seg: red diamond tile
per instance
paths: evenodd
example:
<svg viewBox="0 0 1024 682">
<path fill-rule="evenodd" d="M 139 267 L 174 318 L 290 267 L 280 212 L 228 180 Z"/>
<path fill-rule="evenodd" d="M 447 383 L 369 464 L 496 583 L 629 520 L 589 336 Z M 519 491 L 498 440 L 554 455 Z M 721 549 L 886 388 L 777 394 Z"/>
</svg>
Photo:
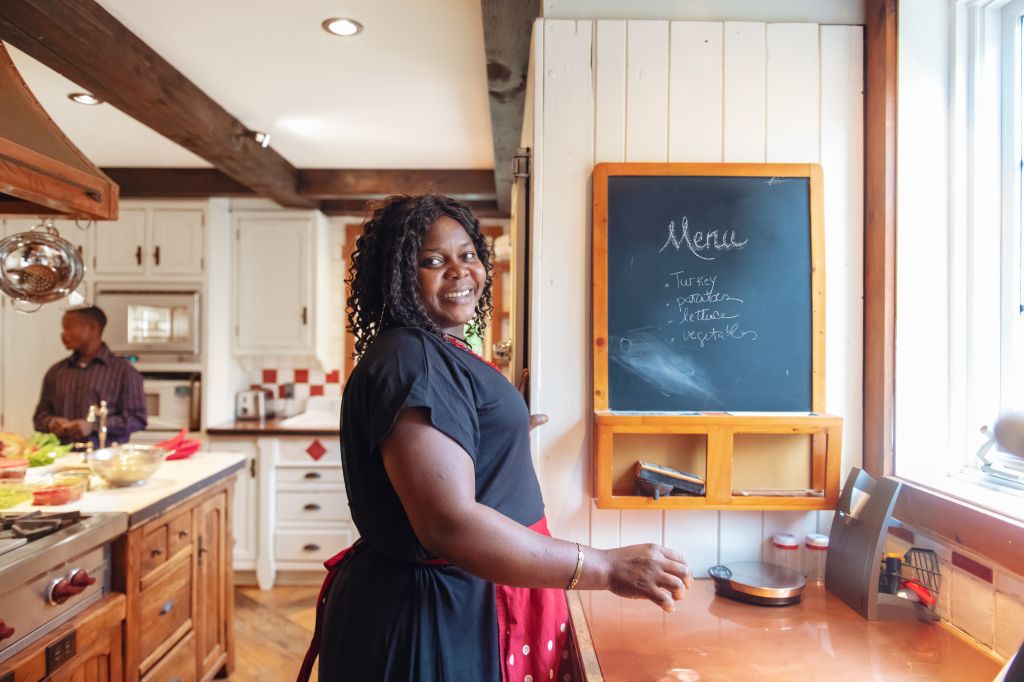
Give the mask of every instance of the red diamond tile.
<svg viewBox="0 0 1024 682">
<path fill-rule="evenodd" d="M 324 396 L 324 385 L 310 385 L 310 396 Z"/>
<path fill-rule="evenodd" d="M 309 377 L 309 369 L 294 369 L 294 383 L 308 383 Z"/>
<path fill-rule="evenodd" d="M 333 370 L 326 375 L 326 383 L 340 383 L 340 370 Z"/>
<path fill-rule="evenodd" d="M 314 460 L 319 460 L 326 452 L 326 448 L 319 442 L 321 441 L 315 439 L 306 450 L 307 454 Z"/>
<path fill-rule="evenodd" d="M 262 372 L 262 383 L 277 383 L 277 369 L 264 369 Z"/>
</svg>

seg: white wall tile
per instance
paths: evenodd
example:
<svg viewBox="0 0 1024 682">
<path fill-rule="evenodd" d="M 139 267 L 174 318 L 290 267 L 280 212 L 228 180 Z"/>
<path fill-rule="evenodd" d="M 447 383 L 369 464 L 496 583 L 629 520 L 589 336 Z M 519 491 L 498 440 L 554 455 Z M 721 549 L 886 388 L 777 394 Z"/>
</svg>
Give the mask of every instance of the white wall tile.
<svg viewBox="0 0 1024 682">
<path fill-rule="evenodd" d="M 618 547 L 623 544 L 620 539 L 620 511 L 613 509 L 599 509 L 594 501 L 591 501 L 590 522 L 590 535 L 589 544 L 595 547 L 605 549 Z"/>
<path fill-rule="evenodd" d="M 997 568 L 994 577 L 994 584 L 997 591 L 1024 602 L 1024 579 L 1003 569 Z"/>
<path fill-rule="evenodd" d="M 1013 596 L 997 591 L 995 595 L 995 619 L 994 648 L 999 655 L 1008 658 L 1017 652 L 1024 640 L 1024 604 L 1018 599 Z"/>
<path fill-rule="evenodd" d="M 680 552 L 686 560 L 696 578 L 707 578 L 707 569 L 718 563 L 719 512 L 708 510 L 676 510 L 665 512 L 664 527 L 664 545 Z"/>
<path fill-rule="evenodd" d="M 763 531 L 763 512 L 755 511 L 735 511 L 729 510 L 721 512 L 719 528 L 719 562 L 725 564 L 743 561 L 762 561 Z"/>
<path fill-rule="evenodd" d="M 620 541 L 622 545 L 627 545 L 647 543 L 663 544 L 663 520 L 664 512 L 657 510 L 621 510 Z"/>
<path fill-rule="evenodd" d="M 980 580 L 953 565 L 950 572 L 949 586 L 950 592 L 950 614 L 953 625 L 967 633 L 982 644 L 991 648 L 994 643 L 995 590 L 991 584 Z"/>
</svg>

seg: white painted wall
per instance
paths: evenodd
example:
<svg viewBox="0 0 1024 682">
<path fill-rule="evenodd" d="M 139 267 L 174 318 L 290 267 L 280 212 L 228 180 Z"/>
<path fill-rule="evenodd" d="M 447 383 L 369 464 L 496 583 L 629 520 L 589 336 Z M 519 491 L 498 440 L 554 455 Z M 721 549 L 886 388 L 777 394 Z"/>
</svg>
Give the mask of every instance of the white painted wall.
<svg viewBox="0 0 1024 682">
<path fill-rule="evenodd" d="M 683 551 L 699 576 L 717 562 L 760 558 L 765 537 L 781 529 L 801 533 L 828 528 L 832 513 L 599 510 L 592 503 L 591 400 L 591 171 L 595 163 L 608 161 L 815 162 L 823 164 L 826 247 L 826 398 L 828 411 L 845 417 L 843 471 L 861 462 L 862 296 L 862 27 L 752 22 L 696 22 L 542 19 L 535 25 L 533 57 L 536 77 L 531 84 L 534 158 L 531 280 L 531 337 L 532 406 L 550 416 L 550 423 L 534 432 L 534 445 L 549 520 L 556 535 L 605 547 L 651 540 Z"/>
<path fill-rule="evenodd" d="M 865 13 L 864 0 L 631 0 L 627 2 L 620 0 L 544 0 L 542 4 L 542 16 L 548 19 L 657 19 L 662 20 L 792 22 L 863 25 Z"/>
</svg>

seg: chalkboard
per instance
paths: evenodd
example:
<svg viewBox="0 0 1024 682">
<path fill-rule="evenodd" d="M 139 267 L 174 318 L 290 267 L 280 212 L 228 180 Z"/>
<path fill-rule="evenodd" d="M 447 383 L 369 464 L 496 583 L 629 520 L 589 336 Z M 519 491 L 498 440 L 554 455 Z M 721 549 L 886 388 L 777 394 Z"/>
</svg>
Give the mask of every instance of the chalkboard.
<svg viewBox="0 0 1024 682">
<path fill-rule="evenodd" d="M 765 412 L 807 412 L 819 409 L 821 346 L 814 337 L 822 335 L 823 282 L 820 238 L 813 229 L 820 171 L 817 166 L 781 164 L 602 164 L 595 173 L 595 262 L 595 314 L 595 338 L 602 340 L 594 360 L 607 363 L 595 378 L 596 397 L 612 412 L 750 411 Z"/>
</svg>

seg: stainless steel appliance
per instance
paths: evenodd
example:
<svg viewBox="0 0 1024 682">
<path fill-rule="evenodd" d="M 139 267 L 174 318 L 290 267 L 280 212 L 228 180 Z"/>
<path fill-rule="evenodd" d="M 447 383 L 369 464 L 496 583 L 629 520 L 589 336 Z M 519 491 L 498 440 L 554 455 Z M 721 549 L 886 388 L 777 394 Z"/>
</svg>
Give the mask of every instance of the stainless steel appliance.
<svg viewBox="0 0 1024 682">
<path fill-rule="evenodd" d="M 113 352 L 120 355 L 136 356 L 139 362 L 167 362 L 198 363 L 200 347 L 200 316 L 199 291 L 194 289 L 166 290 L 147 290 L 100 284 L 97 288 L 95 304 L 104 310 L 108 320 L 104 339 Z"/>
<path fill-rule="evenodd" d="M 242 390 L 236 394 L 236 408 L 235 413 L 236 419 L 243 420 L 261 420 L 273 415 L 269 412 L 268 403 L 265 391 L 261 389 Z"/>
<path fill-rule="evenodd" d="M 198 373 L 156 373 L 148 372 L 143 374 L 143 387 L 148 415 L 146 432 L 178 432 L 182 429 L 197 431 L 200 427 L 201 381 Z"/>
<path fill-rule="evenodd" d="M 127 530 L 128 516 L 121 513 L 100 513 L 82 516 L 79 512 L 42 513 L 37 511 L 28 514 L 0 513 L 0 543 L 13 544 L 15 548 L 0 555 L 0 664 L 99 601 L 111 590 L 110 542 Z"/>
<path fill-rule="evenodd" d="M 728 565 L 719 565 L 708 568 L 708 574 L 714 581 L 716 594 L 743 602 L 766 606 L 782 606 L 799 603 L 802 597 L 806 582 L 802 574 L 781 566 L 756 562 L 740 562 Z"/>
</svg>

